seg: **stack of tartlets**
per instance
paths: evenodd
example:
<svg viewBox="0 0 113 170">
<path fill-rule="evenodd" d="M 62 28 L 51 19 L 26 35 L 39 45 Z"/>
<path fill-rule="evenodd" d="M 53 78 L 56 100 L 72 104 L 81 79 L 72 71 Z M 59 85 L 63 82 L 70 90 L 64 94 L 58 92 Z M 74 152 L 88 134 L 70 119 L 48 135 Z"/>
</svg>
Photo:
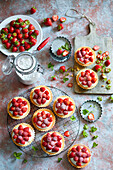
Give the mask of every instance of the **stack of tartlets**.
<svg viewBox="0 0 113 170">
<path fill-rule="evenodd" d="M 96 72 L 91 69 L 87 68 L 80 70 L 77 75 L 76 78 L 77 85 L 82 88 L 88 90 L 94 88 L 98 83 L 98 76 Z M 95 61 L 96 57 L 96 55 L 94 51 L 89 47 L 79 47 L 81 48 L 77 49 L 74 56 L 75 60 L 79 65 L 84 67 L 92 65 Z"/>
</svg>

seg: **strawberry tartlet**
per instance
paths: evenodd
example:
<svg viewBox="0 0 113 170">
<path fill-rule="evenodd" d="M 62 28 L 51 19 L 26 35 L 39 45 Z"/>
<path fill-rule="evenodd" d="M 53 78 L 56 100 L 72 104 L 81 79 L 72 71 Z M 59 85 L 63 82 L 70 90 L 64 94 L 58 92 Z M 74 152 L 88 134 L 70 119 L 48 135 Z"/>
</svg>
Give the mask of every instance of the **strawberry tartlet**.
<svg viewBox="0 0 113 170">
<path fill-rule="evenodd" d="M 53 127 L 55 123 L 55 117 L 52 111 L 48 109 L 40 109 L 38 110 L 34 113 L 32 118 L 32 122 L 35 128 L 40 131 L 47 131 L 51 129 Z"/>
<path fill-rule="evenodd" d="M 96 58 L 95 52 L 89 47 L 82 47 L 78 49 L 77 50 L 75 53 L 75 57 L 74 55 L 75 60 L 79 65 L 84 66 L 88 66 L 94 63 L 94 62 Z"/>
<path fill-rule="evenodd" d="M 34 88 L 33 88 L 30 94 L 30 99 L 33 104 L 39 107 L 45 107 L 49 105 L 51 103 L 52 99 L 52 93 L 50 89 L 48 87 L 44 86 L 38 86 Z"/>
<path fill-rule="evenodd" d="M 76 81 L 78 85 L 82 88 L 87 90 L 90 89 L 94 88 L 97 84 L 98 82 L 98 76 L 96 72 L 91 69 L 83 69 L 80 71 L 79 72 L 76 77 Z"/>
<path fill-rule="evenodd" d="M 91 159 L 91 153 L 88 147 L 84 145 L 80 144 L 77 144 L 73 146 L 69 149 L 67 156 L 68 157 L 68 161 L 72 164 L 71 165 L 77 168 L 82 168 L 86 167 L 89 163 Z"/>
<path fill-rule="evenodd" d="M 30 110 L 30 104 L 28 100 L 23 97 L 15 97 L 8 103 L 7 107 L 7 111 L 12 118 L 15 119 L 23 119 L 24 118 L 29 114 Z"/>
<path fill-rule="evenodd" d="M 54 155 L 58 154 L 63 150 L 64 146 L 64 139 L 62 135 L 58 132 L 52 132 L 54 131 L 50 132 L 44 135 L 41 140 L 41 147 L 43 150 L 45 152 L 50 155 Z"/>
<path fill-rule="evenodd" d="M 31 125 L 30 125 L 26 123 L 22 123 L 18 124 L 13 128 L 11 136 L 12 136 L 12 139 L 13 141 L 16 145 L 24 147 L 31 144 L 34 139 L 35 135 L 35 132 Z"/>
<path fill-rule="evenodd" d="M 70 116 L 74 113 L 75 109 L 75 104 L 72 98 L 71 98 L 67 96 L 61 96 L 59 97 L 54 101 L 53 106 L 54 113 L 58 116 L 62 118 L 66 118 Z"/>
</svg>

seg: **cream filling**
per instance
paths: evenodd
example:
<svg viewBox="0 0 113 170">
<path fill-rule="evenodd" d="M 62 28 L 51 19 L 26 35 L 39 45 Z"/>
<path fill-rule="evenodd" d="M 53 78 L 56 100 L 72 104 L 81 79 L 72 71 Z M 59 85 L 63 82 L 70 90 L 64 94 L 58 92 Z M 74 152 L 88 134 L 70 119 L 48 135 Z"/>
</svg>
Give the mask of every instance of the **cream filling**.
<svg viewBox="0 0 113 170">
<path fill-rule="evenodd" d="M 47 129 L 52 125 L 53 121 L 51 123 L 50 121 L 50 125 L 45 127 L 46 128 L 42 128 L 41 126 L 39 126 L 35 123 L 36 126 L 41 129 Z M 47 111 L 45 111 L 45 113 L 50 113 Z M 46 119 L 43 120 L 47 120 L 49 122 L 47 117 Z M 52 117 L 52 115 L 49 116 Z M 36 116 L 35 115 L 35 117 L 36 117 Z M 39 119 L 39 121 L 40 121 L 40 120 Z"/>
<path fill-rule="evenodd" d="M 75 165 L 76 165 L 77 161 L 74 160 L 74 158 L 70 158 L 71 162 Z M 87 164 L 82 162 L 81 161 L 81 166 L 84 166 L 82 165 Z M 84 146 L 81 146 L 81 150 L 83 147 Z M 89 158 L 87 158 L 88 160 L 89 162 Z M 70 153 L 71 155 L 71 152 Z"/>
<path fill-rule="evenodd" d="M 81 80 L 80 82 L 79 80 L 79 82 L 82 86 L 87 87 L 89 86 L 87 85 L 83 85 Z M 98 82 L 97 81 L 94 83 L 92 83 L 91 87 L 94 86 L 96 86 L 94 85 Z M 81 78 L 81 73 L 78 78 L 78 81 L 80 76 Z M 86 81 L 85 79 L 84 81 Z M 91 71 L 91 73 L 92 73 L 92 72 Z M 83 78 L 84 78 L 84 77 L 83 76 Z"/>
<path fill-rule="evenodd" d="M 33 140 L 35 135 L 34 130 L 31 130 L 29 127 L 29 132 L 31 132 L 31 138 L 30 136 L 28 141 L 27 142 L 26 140 L 24 145 L 28 143 Z M 22 124 L 23 128 L 28 127 L 24 125 L 23 125 Z M 13 131 L 12 136 L 13 137 L 15 135 Z M 16 143 L 16 139 L 13 138 L 13 139 Z M 18 127 L 17 127 L 13 129 L 18 129 Z M 22 145 L 24 144 L 18 143 L 21 145 Z"/>
<path fill-rule="evenodd" d="M 60 115 L 65 116 L 67 116 L 62 113 L 58 113 Z M 66 108 L 69 108 L 64 104 L 63 102 L 63 106 Z M 69 113 L 67 115 L 71 113 L 73 111 L 69 111 L 65 110 Z M 58 107 L 57 109 L 55 104 L 55 108 L 56 112 L 58 109 Z M 67 97 L 62 97 L 62 99 L 65 99 Z M 69 101 L 71 101 L 70 98 Z M 71 106 L 72 108 L 74 107 L 72 106 Z M 57 102 L 56 101 L 56 103 L 57 103 Z"/>
<path fill-rule="evenodd" d="M 58 153 L 62 148 L 62 139 L 60 140 L 61 144 L 61 149 L 59 146 L 59 150 Z M 52 148 L 51 150 L 47 150 L 47 152 L 51 153 L 55 153 L 56 152 L 52 152 Z M 56 143 L 59 141 L 54 141 L 56 145 Z M 43 146 L 45 150 L 46 150 L 46 147 Z M 55 144 L 53 147 L 54 149 Z M 45 142 L 44 139 L 43 142 Z"/>
<path fill-rule="evenodd" d="M 50 93 L 48 90 L 47 88 L 44 92 L 39 91 L 43 94 L 46 90 L 47 91 L 49 92 L 50 99 L 49 100 L 45 100 L 47 101 L 43 104 L 38 104 L 36 100 L 37 99 L 33 99 L 35 103 L 36 103 L 41 106 L 45 105 L 46 104 L 50 101 L 51 98 Z M 34 95 L 37 93 L 33 92 L 33 98 L 34 96 Z M 39 89 L 41 88 L 36 88 Z"/>
<path fill-rule="evenodd" d="M 27 107 L 27 111 L 25 113 L 24 112 L 22 116 L 23 116 L 27 113 L 28 109 L 28 104 L 24 106 L 21 108 Z M 9 110 L 12 105 L 12 103 L 11 103 L 9 108 Z M 13 116 L 13 111 L 11 111 L 10 112 Z M 20 117 L 20 115 L 16 115 L 16 117 Z"/>
</svg>

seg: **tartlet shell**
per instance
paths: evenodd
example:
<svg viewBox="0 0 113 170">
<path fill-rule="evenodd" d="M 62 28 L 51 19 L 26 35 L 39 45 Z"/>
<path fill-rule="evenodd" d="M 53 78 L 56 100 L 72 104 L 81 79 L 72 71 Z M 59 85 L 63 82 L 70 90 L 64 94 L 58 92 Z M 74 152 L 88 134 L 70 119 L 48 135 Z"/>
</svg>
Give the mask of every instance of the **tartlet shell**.
<svg viewBox="0 0 113 170">
<path fill-rule="evenodd" d="M 35 132 L 33 128 L 30 124 L 25 123 L 21 123 L 19 124 L 18 124 L 15 126 L 14 127 L 12 130 L 11 137 L 12 137 L 12 141 L 18 146 L 24 147 L 30 145 L 32 143 L 35 137 Z M 34 134 L 33 133 L 34 137 L 33 139 L 32 137 L 32 140 L 27 143 L 23 145 L 23 144 L 16 143 L 16 142 L 13 138 L 12 133 L 13 135 L 13 130 L 20 125 L 23 125 L 29 127 L 31 129 Z"/>
<path fill-rule="evenodd" d="M 72 148 L 80 145 L 81 146 L 86 147 L 89 153 L 91 154 L 91 153 L 90 149 L 86 146 L 82 144 L 78 144 L 74 145 L 70 148 L 69 149 L 67 155 L 68 160 L 72 166 L 76 167 L 77 168 L 82 168 L 86 167 L 89 163 L 91 159 L 91 157 L 90 155 L 89 159 L 88 163 L 85 164 L 81 166 L 78 166 L 72 163 L 69 157 L 69 155 L 71 151 Z"/>
<path fill-rule="evenodd" d="M 29 114 L 30 110 L 30 105 L 29 101 L 25 98 L 20 96 L 16 97 L 15 97 L 11 99 L 7 106 L 7 110 L 8 114 L 12 117 L 11 118 L 19 120 L 19 119 L 23 119 L 24 118 Z M 27 112 L 24 114 L 22 115 L 24 116 L 19 116 L 17 117 L 12 115 L 12 114 L 9 110 L 11 103 L 12 99 L 17 99 L 20 98 L 26 101 L 28 106 Z"/>
<path fill-rule="evenodd" d="M 47 131 L 51 129 L 52 129 L 55 124 L 56 120 L 55 116 L 51 110 L 47 109 L 40 109 L 36 111 L 33 115 L 32 119 L 32 123 L 35 128 L 40 131 Z M 45 128 L 47 129 L 42 129 L 36 126 L 37 125 L 33 122 L 34 116 L 35 118 L 38 112 L 42 112 L 43 111 L 47 111 L 48 112 L 52 115 L 53 119 L 53 121 L 50 127 Z"/>
<path fill-rule="evenodd" d="M 66 118 L 71 116 L 75 111 L 75 103 L 71 97 L 67 96 L 60 96 L 56 98 L 53 104 L 53 108 L 54 112 L 58 117 L 62 118 Z M 68 98 L 73 102 L 74 105 L 72 106 L 74 107 L 72 112 L 70 114 L 66 115 L 61 115 L 57 113 L 56 114 L 55 106 L 58 99 L 59 98 L 63 98 L 61 97 L 65 98 L 63 97 Z"/>
<path fill-rule="evenodd" d="M 46 86 L 40 85 L 42 86 L 38 86 L 32 89 L 30 95 L 30 99 L 33 104 L 38 107 L 45 107 L 49 105 L 52 101 L 52 93 L 50 89 Z M 40 87 L 44 87 L 49 91 L 50 97 L 49 101 L 45 104 L 42 104 L 40 105 L 33 100 L 33 93 L 35 89 L 40 88 Z"/>
<path fill-rule="evenodd" d="M 76 76 L 76 81 L 78 85 L 82 88 L 87 90 L 90 89 L 94 88 L 98 83 L 98 76 L 96 72 L 94 70 L 90 69 L 84 69 L 80 70 Z M 95 84 L 94 85 L 94 86 L 89 87 L 85 87 L 81 84 L 80 84 L 79 80 L 79 76 L 83 70 L 84 72 L 86 70 L 90 70 L 94 72 L 96 76 L 97 80 Z"/>
<path fill-rule="evenodd" d="M 44 135 L 43 136 L 41 140 L 41 147 L 43 150 L 45 152 L 50 155 L 56 155 L 60 153 L 64 148 L 64 138 L 60 133 L 55 131 L 52 131 L 48 133 L 50 133 L 50 134 L 54 132 L 55 132 L 60 136 L 62 137 L 62 146 L 60 150 L 56 153 L 51 153 L 46 150 L 43 146 L 42 144 L 43 140 L 43 139 L 46 135 L 47 133 Z"/>
<path fill-rule="evenodd" d="M 96 56 L 95 52 L 94 51 L 94 50 L 87 46 L 83 46 L 83 47 L 78 48 L 75 53 L 74 56 L 75 61 L 80 65 L 83 66 L 87 66 L 91 65 L 95 62 Z M 90 62 L 86 64 L 84 64 L 80 62 L 79 61 L 77 58 L 77 51 L 82 49 L 83 48 L 87 48 L 91 50 L 94 56 L 93 58 L 93 62 Z"/>
</svg>

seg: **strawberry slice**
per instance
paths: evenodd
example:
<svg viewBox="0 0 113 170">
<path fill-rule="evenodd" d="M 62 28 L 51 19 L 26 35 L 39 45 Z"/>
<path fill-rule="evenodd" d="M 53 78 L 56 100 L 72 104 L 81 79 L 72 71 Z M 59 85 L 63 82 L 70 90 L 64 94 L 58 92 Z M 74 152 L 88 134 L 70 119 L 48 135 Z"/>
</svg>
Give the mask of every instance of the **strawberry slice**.
<svg viewBox="0 0 113 170">
<path fill-rule="evenodd" d="M 61 17 L 60 20 L 61 24 L 62 23 L 66 21 L 66 18 L 65 17 Z"/>
<path fill-rule="evenodd" d="M 95 51 L 99 50 L 100 47 L 97 45 L 96 44 L 93 48 L 94 52 Z"/>
<path fill-rule="evenodd" d="M 69 137 L 70 136 L 69 131 L 65 131 L 64 134 L 64 136 Z"/>
<path fill-rule="evenodd" d="M 91 120 L 95 120 L 94 115 L 95 114 L 91 113 L 88 115 L 88 119 Z"/>
<path fill-rule="evenodd" d="M 65 50 L 64 50 L 62 54 L 63 56 L 64 57 L 68 55 L 69 53 L 69 51 Z"/>
<path fill-rule="evenodd" d="M 54 15 L 53 14 L 52 19 L 54 22 L 58 20 L 59 16 L 58 18 L 58 15 Z"/>
</svg>

